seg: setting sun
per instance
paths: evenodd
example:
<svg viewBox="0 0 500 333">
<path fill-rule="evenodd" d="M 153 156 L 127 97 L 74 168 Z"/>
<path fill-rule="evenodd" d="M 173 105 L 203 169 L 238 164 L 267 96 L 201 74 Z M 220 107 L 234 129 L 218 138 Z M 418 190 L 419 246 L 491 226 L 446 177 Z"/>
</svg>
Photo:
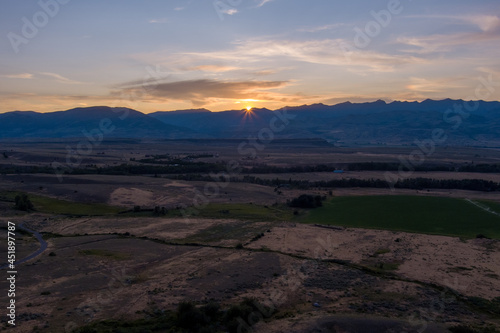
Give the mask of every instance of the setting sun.
<svg viewBox="0 0 500 333">
<path fill-rule="evenodd" d="M 247 106 L 246 109 L 247 111 L 251 111 L 252 107 L 251 106 Z"/>
</svg>

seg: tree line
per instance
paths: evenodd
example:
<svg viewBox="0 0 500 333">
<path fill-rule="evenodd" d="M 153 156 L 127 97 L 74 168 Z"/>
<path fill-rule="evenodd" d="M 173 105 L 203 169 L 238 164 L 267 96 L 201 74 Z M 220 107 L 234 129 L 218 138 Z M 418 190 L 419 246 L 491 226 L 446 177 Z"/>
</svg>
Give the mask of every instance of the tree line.
<svg viewBox="0 0 500 333">
<path fill-rule="evenodd" d="M 225 161 L 220 161 L 217 163 L 193 162 L 179 159 L 174 159 L 167 161 L 163 161 L 154 158 L 137 161 L 144 164 L 123 164 L 116 166 L 98 167 L 94 165 L 88 165 L 84 167 L 74 168 L 69 168 L 62 170 L 66 174 L 101 174 L 110 175 L 147 174 L 208 173 L 212 172 L 216 173 L 225 170 Z M 341 169 L 348 171 L 398 171 L 401 166 L 397 163 L 373 162 L 346 163 L 343 169 L 338 166 L 324 164 L 312 165 L 286 166 L 275 166 L 264 164 L 247 167 L 242 169 L 241 173 L 246 174 L 269 174 L 292 173 L 331 172 Z M 416 167 L 414 171 L 425 172 L 437 171 L 454 172 L 500 173 L 500 164 L 474 164 L 470 164 L 453 166 L 445 165 L 424 165 Z M 0 165 L 0 174 L 43 173 L 53 173 L 57 170 L 50 166 Z"/>
<path fill-rule="evenodd" d="M 312 188 L 351 188 L 355 187 L 366 188 L 387 188 L 391 186 L 385 179 L 362 179 L 350 178 L 336 179 L 325 181 L 318 181 L 283 179 L 278 178 L 270 179 L 265 179 L 253 176 L 246 175 L 242 177 L 233 177 L 229 178 L 229 182 L 237 182 L 250 183 L 260 185 L 278 187 L 286 187 L 305 190 Z M 428 189 L 454 189 L 491 192 L 500 190 L 500 183 L 479 179 L 435 179 L 418 177 L 418 178 L 401 179 L 394 183 L 393 187 L 397 188 L 421 190 Z M 211 182 L 215 181 L 226 182 L 227 180 L 222 178 L 216 179 L 207 175 L 195 174 L 182 174 L 167 177 L 171 179 L 190 181 L 202 181 Z"/>
</svg>

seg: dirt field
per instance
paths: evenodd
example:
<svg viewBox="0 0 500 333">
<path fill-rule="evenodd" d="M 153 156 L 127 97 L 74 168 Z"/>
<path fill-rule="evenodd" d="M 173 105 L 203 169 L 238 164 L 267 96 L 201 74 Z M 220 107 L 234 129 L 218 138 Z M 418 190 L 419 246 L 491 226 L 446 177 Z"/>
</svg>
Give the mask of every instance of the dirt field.
<svg viewBox="0 0 500 333">
<path fill-rule="evenodd" d="M 500 260 L 500 243 L 494 240 L 478 239 L 463 241 L 457 238 L 386 231 L 348 228 L 341 230 L 335 230 L 305 225 L 290 226 L 273 228 L 271 233 L 251 244 L 251 248 L 258 248 L 265 247 L 275 251 L 315 258 L 343 260 L 362 265 L 375 265 L 381 263 L 398 263 L 396 272 L 407 279 L 445 285 L 465 295 L 482 297 L 491 299 L 500 296 L 500 268 L 497 264 Z"/>
<path fill-rule="evenodd" d="M 251 223 L 253 232 L 237 234 L 233 239 L 226 237 L 220 242 L 207 241 L 195 246 L 181 245 L 183 240 L 200 239 L 216 226 L 243 223 L 229 220 L 193 220 L 188 224 L 176 219 L 116 219 L 108 218 L 66 219 L 54 218 L 39 222 L 42 216 L 32 216 L 30 227 L 63 236 L 48 239 L 49 247 L 41 256 L 21 266 L 22 278 L 19 287 L 19 328 L 12 331 L 31 332 L 27 327 L 45 327 L 46 332 L 64 332 L 65 328 L 79 326 L 89 321 L 110 318 L 141 318 L 142 310 L 156 308 L 173 309 L 183 300 L 202 302 L 212 299 L 225 304 L 232 304 L 246 297 L 253 297 L 277 310 L 273 320 L 256 325 L 256 332 L 299 332 L 315 329 L 325 333 L 335 327 L 358 333 L 368 324 L 381 328 L 388 327 L 417 331 L 425 324 L 428 332 L 439 332 L 444 324 L 454 321 L 477 323 L 490 320 L 487 315 L 475 313 L 464 300 L 469 296 L 491 299 L 500 296 L 500 270 L 497 264 L 500 259 L 499 241 L 479 239 L 464 242 L 456 238 L 360 229 L 339 230 L 306 225 Z M 259 240 L 250 241 L 251 235 L 269 228 Z M 131 232 L 137 237 L 107 234 Z M 234 247 L 237 242 L 248 243 L 241 250 Z M 446 294 L 433 285 L 451 288 Z M 368 267 L 373 272 L 363 271 L 361 267 Z M 385 315 L 395 319 L 387 321 Z"/>
</svg>

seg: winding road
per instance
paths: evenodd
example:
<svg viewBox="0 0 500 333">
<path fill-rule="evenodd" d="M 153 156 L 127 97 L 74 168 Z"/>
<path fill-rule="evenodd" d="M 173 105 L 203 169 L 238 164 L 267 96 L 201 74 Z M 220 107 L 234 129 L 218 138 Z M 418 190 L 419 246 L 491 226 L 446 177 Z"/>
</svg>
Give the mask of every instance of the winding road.
<svg viewBox="0 0 500 333">
<path fill-rule="evenodd" d="M 15 265 L 18 265 L 30 260 L 36 257 L 42 253 L 47 249 L 48 245 L 39 232 L 35 231 L 33 231 L 25 227 L 24 227 L 23 223 L 22 223 L 17 226 L 17 228 L 33 234 L 40 244 L 40 248 L 39 249 L 28 256 L 22 259 L 15 262 Z M 5 265 L 0 266 L 0 269 L 4 269 L 8 268 L 8 264 L 3 264 Z"/>
</svg>

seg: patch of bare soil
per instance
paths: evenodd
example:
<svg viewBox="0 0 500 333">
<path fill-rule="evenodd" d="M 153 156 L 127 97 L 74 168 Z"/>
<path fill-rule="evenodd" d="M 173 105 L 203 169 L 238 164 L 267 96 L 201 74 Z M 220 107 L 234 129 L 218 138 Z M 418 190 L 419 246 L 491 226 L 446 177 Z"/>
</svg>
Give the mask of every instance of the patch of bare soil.
<svg viewBox="0 0 500 333">
<path fill-rule="evenodd" d="M 183 239 L 195 235 L 201 231 L 215 226 L 227 224 L 237 223 L 237 221 L 229 220 L 224 220 L 192 218 L 187 219 L 181 218 L 151 218 L 82 218 L 70 219 L 66 218 L 52 219 L 48 218 L 46 221 L 32 222 L 33 226 L 42 231 L 61 235 L 106 234 L 116 233 L 121 234 L 127 233 L 139 237 L 149 237 L 169 241 L 177 239 Z"/>
<path fill-rule="evenodd" d="M 500 249 L 499 242 L 495 240 L 479 239 L 463 241 L 458 238 L 376 230 L 360 229 L 350 229 L 336 230 L 307 225 L 292 225 L 285 227 L 274 227 L 271 233 L 251 244 L 250 247 L 257 249 L 264 247 L 274 251 L 315 258 L 343 260 L 375 268 L 389 269 L 406 278 L 447 286 L 463 294 L 491 299 L 500 296 Z"/>
<path fill-rule="evenodd" d="M 138 205 L 147 206 L 151 206 L 153 201 L 153 193 L 150 191 L 143 190 L 136 188 L 118 188 L 110 194 L 109 204 L 116 206 L 129 206 Z"/>
</svg>

